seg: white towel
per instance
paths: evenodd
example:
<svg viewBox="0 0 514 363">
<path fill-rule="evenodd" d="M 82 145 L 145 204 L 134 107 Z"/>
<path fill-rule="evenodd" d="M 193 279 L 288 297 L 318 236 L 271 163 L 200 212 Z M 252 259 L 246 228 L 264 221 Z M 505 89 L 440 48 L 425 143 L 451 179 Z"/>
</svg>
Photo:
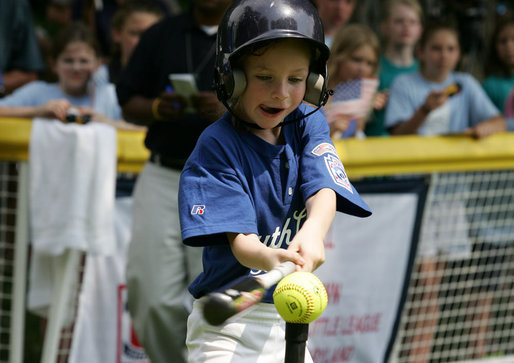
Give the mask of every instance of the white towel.
<svg viewBox="0 0 514 363">
<path fill-rule="evenodd" d="M 132 337 L 132 326 L 130 316 L 127 310 L 125 281 L 126 255 L 131 235 L 133 197 L 116 198 L 115 205 L 115 219 L 117 247 L 117 254 L 113 256 L 88 256 L 84 273 L 82 289 L 79 296 L 79 305 L 74 327 L 73 338 L 68 360 L 68 363 L 113 363 L 117 362 L 150 363 L 140 345 L 135 343 Z"/>
<path fill-rule="evenodd" d="M 116 246 L 114 219 L 114 208 L 117 147 L 116 130 L 111 126 L 94 122 L 86 125 L 64 124 L 57 120 L 33 119 L 29 152 L 30 184 L 30 228 L 33 251 L 30 269 L 30 281 L 28 295 L 28 305 L 31 310 L 42 315 L 47 315 L 47 310 L 52 299 L 55 274 L 63 260 L 61 256 L 66 249 L 78 249 L 92 255 L 112 256 L 115 252 Z"/>
<path fill-rule="evenodd" d="M 65 124 L 57 120 L 34 119 L 32 128 L 30 144 L 30 198 L 31 236 L 33 247 L 36 251 L 58 256 L 67 248 L 76 248 L 95 255 L 110 255 L 114 253 L 115 246 L 114 229 L 114 208 L 117 146 L 115 129 L 107 125 L 93 122 L 85 125 Z"/>
</svg>

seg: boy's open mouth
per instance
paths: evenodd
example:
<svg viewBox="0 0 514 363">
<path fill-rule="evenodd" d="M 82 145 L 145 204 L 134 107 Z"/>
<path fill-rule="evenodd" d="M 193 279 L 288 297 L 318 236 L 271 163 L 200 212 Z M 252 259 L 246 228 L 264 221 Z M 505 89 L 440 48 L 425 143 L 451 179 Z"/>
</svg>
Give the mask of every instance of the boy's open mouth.
<svg viewBox="0 0 514 363">
<path fill-rule="evenodd" d="M 283 110 L 280 108 L 275 108 L 263 106 L 261 106 L 261 109 L 267 113 L 274 114 L 280 113 L 279 112 Z"/>
</svg>

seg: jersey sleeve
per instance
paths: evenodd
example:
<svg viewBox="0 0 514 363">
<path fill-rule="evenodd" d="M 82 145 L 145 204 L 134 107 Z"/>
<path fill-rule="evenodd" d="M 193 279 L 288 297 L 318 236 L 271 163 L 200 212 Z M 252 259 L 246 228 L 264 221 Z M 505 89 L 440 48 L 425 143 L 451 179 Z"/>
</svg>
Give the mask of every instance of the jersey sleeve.
<svg viewBox="0 0 514 363">
<path fill-rule="evenodd" d="M 216 142 L 198 142 L 197 147 L 191 155 L 181 175 L 179 191 L 179 213 L 183 240 L 186 245 L 203 246 L 226 243 L 225 232 L 241 233 L 257 233 L 257 220 L 254 206 L 245 186 L 243 179 L 224 161 L 222 148 L 216 148 Z"/>
<path fill-rule="evenodd" d="M 360 217 L 365 217 L 371 215 L 371 210 L 360 196 L 349 180 L 344 167 L 330 138 L 328 125 L 324 117 L 321 113 L 318 112 L 306 119 L 301 127 L 303 129 L 301 138 L 303 151 L 300 160 L 300 171 L 302 183 L 301 190 L 305 200 L 321 189 L 326 188 L 332 189 L 336 192 L 337 198 L 337 210 L 344 213 Z"/>
</svg>

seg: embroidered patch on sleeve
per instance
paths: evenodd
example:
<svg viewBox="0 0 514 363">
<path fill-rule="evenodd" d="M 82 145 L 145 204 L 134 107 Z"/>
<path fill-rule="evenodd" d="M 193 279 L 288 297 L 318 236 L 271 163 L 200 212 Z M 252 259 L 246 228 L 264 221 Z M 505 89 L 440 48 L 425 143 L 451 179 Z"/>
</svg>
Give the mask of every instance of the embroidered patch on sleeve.
<svg viewBox="0 0 514 363">
<path fill-rule="evenodd" d="M 330 175 L 335 183 L 343 187 L 353 194 L 353 191 L 345 170 L 341 161 L 338 157 L 331 154 L 327 154 L 329 155 L 324 156 L 325 163 L 330 174 Z"/>
<path fill-rule="evenodd" d="M 317 155 L 315 156 L 320 156 L 326 153 L 331 153 L 335 155 L 337 155 L 337 152 L 335 148 L 332 144 L 328 143 L 322 143 L 318 145 L 312 150 L 312 154 Z"/>
<path fill-rule="evenodd" d="M 191 212 L 191 215 L 203 215 L 205 212 L 205 205 L 193 205 Z"/>
</svg>

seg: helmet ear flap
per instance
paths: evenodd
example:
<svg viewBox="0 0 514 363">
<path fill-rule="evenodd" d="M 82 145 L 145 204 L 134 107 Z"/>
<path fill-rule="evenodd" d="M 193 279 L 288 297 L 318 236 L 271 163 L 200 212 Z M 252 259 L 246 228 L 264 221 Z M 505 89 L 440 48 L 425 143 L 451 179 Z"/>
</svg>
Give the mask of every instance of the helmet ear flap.
<svg viewBox="0 0 514 363">
<path fill-rule="evenodd" d="M 306 90 L 304 98 L 304 101 L 311 104 L 317 106 L 321 106 L 325 92 L 325 81 L 324 77 L 320 74 L 312 72 L 310 72 L 307 78 L 306 86 Z"/>
<path fill-rule="evenodd" d="M 233 100 L 238 97 L 242 94 L 246 87 L 246 77 L 243 71 L 239 69 L 234 69 L 227 73 L 222 77 L 219 72 L 215 72 L 215 85 L 217 94 L 220 101 L 226 104 L 228 102 Z"/>
<path fill-rule="evenodd" d="M 244 91 L 246 87 L 246 77 L 243 71 L 239 69 L 234 69 L 232 73 L 233 81 L 233 88 L 232 93 L 230 97 L 232 99 L 238 98 Z"/>
</svg>

